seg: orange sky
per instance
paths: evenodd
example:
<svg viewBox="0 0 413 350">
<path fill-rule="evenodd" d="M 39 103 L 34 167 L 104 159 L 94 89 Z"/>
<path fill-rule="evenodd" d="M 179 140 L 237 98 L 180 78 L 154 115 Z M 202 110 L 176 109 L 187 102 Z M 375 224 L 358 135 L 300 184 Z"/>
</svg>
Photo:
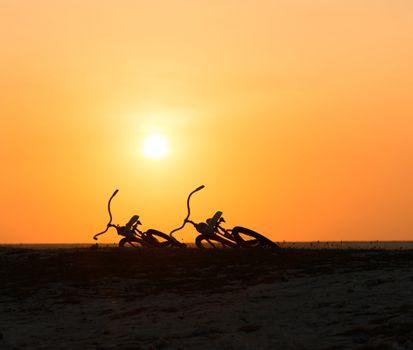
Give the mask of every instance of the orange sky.
<svg viewBox="0 0 413 350">
<path fill-rule="evenodd" d="M 170 0 L 135 1 L 127 0 L 1 0 L 0 6 L 0 159 L 1 163 L 0 242 L 92 242 L 91 236 L 105 227 L 107 220 L 106 201 L 116 187 L 121 190 L 113 202 L 114 223 L 125 223 L 132 214 L 139 213 L 144 228 L 155 228 L 168 232 L 179 225 L 185 215 L 186 194 L 201 183 L 207 187 L 193 198 L 193 219 L 197 221 L 209 217 L 218 209 L 222 210 L 229 226 L 242 225 L 255 229 L 275 240 L 407 240 L 413 238 L 413 136 L 413 2 L 406 0 L 242 0 L 216 0 L 204 1 Z M 164 134 L 170 141 L 169 157 L 155 161 L 143 157 L 140 150 L 143 140 L 152 130 Z M 191 241 L 196 234 L 188 229 L 179 237 Z M 111 231 L 103 242 L 117 242 L 116 233 Z"/>
</svg>

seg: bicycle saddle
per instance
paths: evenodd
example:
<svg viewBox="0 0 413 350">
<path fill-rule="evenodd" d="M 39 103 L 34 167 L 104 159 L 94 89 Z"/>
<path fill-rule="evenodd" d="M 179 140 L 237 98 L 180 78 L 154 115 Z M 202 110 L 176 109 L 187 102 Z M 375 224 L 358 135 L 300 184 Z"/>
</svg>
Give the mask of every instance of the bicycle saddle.
<svg viewBox="0 0 413 350">
<path fill-rule="evenodd" d="M 131 230 L 132 226 L 136 223 L 136 224 L 141 225 L 141 222 L 139 220 L 139 215 L 133 215 L 130 219 L 129 221 L 125 226 L 127 230 Z"/>
<path fill-rule="evenodd" d="M 213 228 L 218 224 L 219 220 L 221 217 L 223 213 L 224 212 L 218 211 L 217 211 L 212 218 L 210 218 L 206 220 L 207 224 L 211 226 Z"/>
</svg>

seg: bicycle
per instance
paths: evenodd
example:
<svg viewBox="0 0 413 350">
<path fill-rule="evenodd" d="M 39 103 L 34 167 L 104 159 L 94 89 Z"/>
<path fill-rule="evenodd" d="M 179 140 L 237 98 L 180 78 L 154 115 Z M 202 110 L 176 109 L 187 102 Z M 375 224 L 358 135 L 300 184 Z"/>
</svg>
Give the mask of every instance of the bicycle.
<svg viewBox="0 0 413 350">
<path fill-rule="evenodd" d="M 250 229 L 240 226 L 236 226 L 231 229 L 226 229 L 220 225 L 225 222 L 221 211 L 217 211 L 212 218 L 208 219 L 204 222 L 197 223 L 189 219 L 190 215 L 190 200 L 192 195 L 206 186 L 202 185 L 190 193 L 187 199 L 187 215 L 180 227 L 171 231 L 169 235 L 173 238 L 173 234 L 183 228 L 188 223 L 192 224 L 200 235 L 196 236 L 195 243 L 198 248 L 223 248 L 227 247 L 232 248 L 264 248 L 281 249 L 279 245 L 260 234 Z"/>
<path fill-rule="evenodd" d="M 118 246 L 121 247 L 137 247 L 139 246 L 148 248 L 175 247 L 186 247 L 185 244 L 178 241 L 174 238 L 160 231 L 153 229 L 149 229 L 144 232 L 139 230 L 137 226 L 142 224 L 139 219 L 139 215 L 133 215 L 128 222 L 123 226 L 112 224 L 111 201 L 118 192 L 120 190 L 115 190 L 108 202 L 109 221 L 105 230 L 92 236 L 94 240 L 98 240 L 97 237 L 107 232 L 111 227 L 116 228 L 117 234 L 124 237 L 119 241 Z"/>
</svg>

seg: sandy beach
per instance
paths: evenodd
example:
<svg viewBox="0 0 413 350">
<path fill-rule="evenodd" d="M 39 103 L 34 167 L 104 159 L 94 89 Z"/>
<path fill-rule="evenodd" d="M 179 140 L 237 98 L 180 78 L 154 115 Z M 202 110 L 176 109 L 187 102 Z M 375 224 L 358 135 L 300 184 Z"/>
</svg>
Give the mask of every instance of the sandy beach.
<svg viewBox="0 0 413 350">
<path fill-rule="evenodd" d="M 270 349 L 413 349 L 413 250 L 365 250 L 287 249 L 281 253 L 265 250 L 200 250 L 194 249 L 156 250 L 104 248 L 94 249 L 50 249 L 44 250 L 4 247 L 0 247 L 0 349 Z"/>
</svg>

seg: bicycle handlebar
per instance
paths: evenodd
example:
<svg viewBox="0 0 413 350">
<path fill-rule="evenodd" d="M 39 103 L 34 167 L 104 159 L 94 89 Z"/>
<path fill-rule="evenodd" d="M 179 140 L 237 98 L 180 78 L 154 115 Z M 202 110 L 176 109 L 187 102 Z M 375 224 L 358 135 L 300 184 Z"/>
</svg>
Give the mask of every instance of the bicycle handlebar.
<svg viewBox="0 0 413 350">
<path fill-rule="evenodd" d="M 103 231 L 94 235 L 93 238 L 95 240 L 99 239 L 97 238 L 98 236 L 103 234 L 107 232 L 108 230 L 112 225 L 107 225 L 107 228 Z"/>
<path fill-rule="evenodd" d="M 188 196 L 187 201 L 187 209 L 188 213 L 186 217 L 183 222 L 183 223 L 180 227 L 173 230 L 169 233 L 169 236 L 173 237 L 172 234 L 182 229 L 189 221 L 188 220 L 190 216 L 190 199 L 193 194 L 198 191 L 204 188 L 205 186 L 206 185 L 201 185 L 190 193 Z"/>
<path fill-rule="evenodd" d="M 108 202 L 108 203 L 109 221 L 107 225 L 106 230 L 103 231 L 93 236 L 93 239 L 96 240 L 98 236 L 108 231 L 108 230 L 111 226 L 112 219 L 111 208 L 110 209 L 111 202 L 113 198 L 119 191 L 117 188 L 111 196 Z"/>
</svg>

